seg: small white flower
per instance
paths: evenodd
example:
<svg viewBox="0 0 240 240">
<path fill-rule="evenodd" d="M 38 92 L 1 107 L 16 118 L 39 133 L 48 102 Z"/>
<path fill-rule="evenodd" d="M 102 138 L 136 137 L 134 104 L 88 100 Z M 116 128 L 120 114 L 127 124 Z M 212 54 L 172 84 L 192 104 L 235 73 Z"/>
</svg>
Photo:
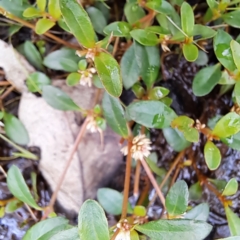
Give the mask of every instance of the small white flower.
<svg viewBox="0 0 240 240">
<path fill-rule="evenodd" d="M 131 240 L 130 235 L 130 231 L 125 231 L 121 229 L 120 230 L 118 234 L 115 239 L 116 240 Z"/>
<path fill-rule="evenodd" d="M 91 133 L 100 132 L 103 130 L 98 126 L 96 121 L 94 117 L 91 116 L 89 119 L 89 121 L 86 127 L 86 129 L 90 131 Z"/>
<path fill-rule="evenodd" d="M 88 51 L 85 57 L 92 60 L 93 61 L 94 61 L 95 53 L 94 49 L 88 49 Z"/>
<path fill-rule="evenodd" d="M 134 158 L 136 160 L 143 160 L 145 156 L 146 157 L 148 157 L 150 155 L 151 145 L 150 147 L 151 141 L 143 134 L 141 135 L 139 135 L 133 138 L 132 142 L 132 146 L 130 150 L 133 159 Z M 120 150 L 125 155 L 129 154 L 128 153 L 128 146 L 126 146 Z"/>
<path fill-rule="evenodd" d="M 94 68 L 90 68 L 88 69 L 87 69 L 83 71 L 79 71 L 79 72 L 81 75 L 80 81 L 80 85 L 84 86 L 88 86 L 90 87 L 92 86 L 92 82 L 93 74 L 96 73 L 96 69 Z"/>
</svg>

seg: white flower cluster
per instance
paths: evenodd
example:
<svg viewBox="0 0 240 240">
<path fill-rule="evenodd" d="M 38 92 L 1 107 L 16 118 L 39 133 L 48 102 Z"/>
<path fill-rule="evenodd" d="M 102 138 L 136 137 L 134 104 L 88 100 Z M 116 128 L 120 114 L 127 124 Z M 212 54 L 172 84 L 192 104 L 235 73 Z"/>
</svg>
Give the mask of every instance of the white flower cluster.
<svg viewBox="0 0 240 240">
<path fill-rule="evenodd" d="M 92 86 L 92 82 L 93 74 L 97 73 L 96 72 L 96 69 L 94 68 L 91 68 L 81 71 L 78 72 L 81 74 L 80 82 L 80 85 L 84 86 L 88 86 L 90 87 Z"/>
</svg>

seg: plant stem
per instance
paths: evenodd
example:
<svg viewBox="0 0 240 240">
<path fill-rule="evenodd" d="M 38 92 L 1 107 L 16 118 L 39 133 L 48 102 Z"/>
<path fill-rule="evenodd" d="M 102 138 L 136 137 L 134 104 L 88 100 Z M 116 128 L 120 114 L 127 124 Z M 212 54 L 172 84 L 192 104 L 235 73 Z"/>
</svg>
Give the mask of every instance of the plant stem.
<svg viewBox="0 0 240 240">
<path fill-rule="evenodd" d="M 8 96 L 15 88 L 16 87 L 12 86 L 8 88 L 0 97 L 1 101 L 2 100 Z"/>
<path fill-rule="evenodd" d="M 72 150 L 70 154 L 69 158 L 66 163 L 65 167 L 60 177 L 55 190 L 51 198 L 48 208 L 51 212 L 52 211 L 54 204 L 57 198 L 57 195 L 65 178 L 67 172 L 69 167 L 70 166 L 75 153 L 77 150 L 78 146 L 80 142 L 81 141 L 86 129 L 86 127 L 88 123 L 88 117 L 87 117 L 82 125 L 78 135 L 76 139 Z"/>
<path fill-rule="evenodd" d="M 70 48 L 75 49 L 77 50 L 81 48 L 80 46 L 77 46 L 63 40 L 48 32 L 45 32 L 44 35 L 54 40 L 59 43 L 64 45 Z M 7 13 L 6 17 L 11 19 L 21 24 L 34 30 L 35 30 L 35 26 L 32 24 L 18 17 L 11 14 Z M 4 14 L 5 10 L 0 8 L 0 13 Z"/>
<path fill-rule="evenodd" d="M 137 198 L 139 194 L 139 183 L 140 179 L 141 165 L 140 161 L 137 161 L 135 172 L 134 184 L 134 188 L 133 193 L 134 197 Z"/>
<path fill-rule="evenodd" d="M 151 182 L 156 191 L 156 192 L 160 199 L 163 205 L 163 206 L 165 210 L 165 198 L 159 187 L 157 182 L 150 169 L 148 165 L 145 160 L 141 160 L 141 164 L 142 164 Z"/>
<path fill-rule="evenodd" d="M 123 199 L 122 212 L 121 219 L 125 219 L 127 215 L 128 201 L 129 191 L 130 187 L 130 183 L 131 167 L 132 156 L 131 154 L 132 140 L 130 137 L 128 140 L 128 153 L 126 163 L 126 170 L 125 175 L 124 190 Z"/>
</svg>

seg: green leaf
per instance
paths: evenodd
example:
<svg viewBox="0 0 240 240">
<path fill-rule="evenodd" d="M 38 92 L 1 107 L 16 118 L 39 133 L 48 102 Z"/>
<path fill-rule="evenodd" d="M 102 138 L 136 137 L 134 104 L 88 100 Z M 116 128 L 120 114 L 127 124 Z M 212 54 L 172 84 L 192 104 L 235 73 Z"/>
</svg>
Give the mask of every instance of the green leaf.
<svg viewBox="0 0 240 240">
<path fill-rule="evenodd" d="M 223 196 L 230 196 L 236 194 L 236 193 L 238 189 L 238 183 L 236 179 L 237 178 L 233 178 L 231 179 L 230 179 L 225 187 L 223 192 L 222 193 Z"/>
<path fill-rule="evenodd" d="M 215 179 L 208 178 L 209 183 L 210 181 L 221 193 L 223 191 L 227 183 L 225 180 Z"/>
<path fill-rule="evenodd" d="M 100 205 L 95 201 L 93 200 L 88 200 L 83 203 L 78 216 L 78 226 L 79 236 L 81 240 L 87 240 L 91 239 L 98 240 L 109 240 L 110 238 L 108 228 L 108 223 L 104 212 Z"/>
<path fill-rule="evenodd" d="M 234 236 L 240 236 L 240 227 L 239 229 L 240 223 L 240 219 L 229 207 L 225 207 L 226 216 L 227 218 L 228 224 L 230 231 L 231 235 Z"/>
<path fill-rule="evenodd" d="M 171 33 L 162 27 L 160 26 L 150 26 L 146 28 L 145 29 L 156 34 L 162 35 L 166 35 Z"/>
<path fill-rule="evenodd" d="M 237 133 L 237 134 L 230 136 L 232 137 L 226 138 L 221 138 L 221 141 L 233 149 L 240 151 L 240 132 Z"/>
<path fill-rule="evenodd" d="M 35 31 L 36 33 L 40 35 L 43 34 L 53 27 L 55 24 L 56 23 L 48 19 L 44 18 L 41 19 L 39 19 L 36 24 Z"/>
<path fill-rule="evenodd" d="M 102 105 L 104 117 L 106 118 L 107 122 L 112 129 L 114 131 L 121 136 L 125 138 L 127 138 L 128 134 L 127 124 L 126 120 L 124 116 L 124 111 L 118 99 L 113 97 L 106 93 L 105 93 L 102 101 Z"/>
<path fill-rule="evenodd" d="M 155 87 L 151 89 L 148 95 L 149 99 L 152 100 L 159 100 L 163 98 L 169 94 L 169 90 L 163 87 Z"/>
<path fill-rule="evenodd" d="M 240 11 L 238 10 L 236 11 L 231 11 L 227 13 L 222 15 L 221 17 L 222 17 L 225 23 L 231 26 L 236 28 L 240 28 Z"/>
<path fill-rule="evenodd" d="M 179 181 L 177 181 L 170 189 L 166 197 L 166 207 L 167 211 L 170 216 L 177 216 L 182 214 L 186 211 L 188 203 L 189 192 L 188 191 L 188 187 L 185 181 L 181 180 Z"/>
<path fill-rule="evenodd" d="M 131 45 L 124 54 L 121 60 L 120 66 L 121 70 L 122 77 L 123 81 L 123 84 L 126 90 L 130 88 L 138 81 L 140 74 L 140 69 L 137 62 L 135 55 L 135 52 L 134 45 Z"/>
<path fill-rule="evenodd" d="M 210 9 L 215 10 L 213 9 L 217 9 L 219 3 L 217 1 L 213 0 L 207 0 L 207 3 L 210 8 Z"/>
<path fill-rule="evenodd" d="M 72 227 L 72 228 L 65 230 L 63 230 L 59 232 L 52 236 L 49 240 L 80 240 L 78 233 L 78 228 L 76 227 Z"/>
<path fill-rule="evenodd" d="M 150 89 L 156 80 L 158 76 L 160 68 L 160 57 L 159 48 L 156 46 L 152 46 L 150 47 L 144 46 L 136 42 L 134 42 L 134 44 L 135 56 L 140 70 L 140 74 L 148 89 Z"/>
<path fill-rule="evenodd" d="M 59 0 L 49 0 L 48 3 L 48 11 L 51 16 L 57 20 L 60 19 L 61 15 L 60 5 L 59 4 Z"/>
<path fill-rule="evenodd" d="M 26 129 L 20 120 L 13 115 L 8 113 L 4 113 L 4 118 L 3 116 L 4 124 L 4 128 L 7 136 L 13 141 L 18 144 L 23 145 L 27 145 L 29 141 L 29 137 L 28 133 Z"/>
<path fill-rule="evenodd" d="M 171 4 L 164 0 L 153 0 L 151 1 L 146 3 L 146 6 L 151 9 L 158 13 L 167 14 L 167 15 L 171 15 L 174 10 L 174 9 Z"/>
<path fill-rule="evenodd" d="M 39 52 L 35 46 L 31 41 L 25 41 L 24 43 L 19 46 L 18 46 L 17 50 L 23 55 L 26 57 L 26 58 L 30 63 L 32 65 L 36 68 L 40 70 L 44 71 L 43 62 L 42 58 Z"/>
<path fill-rule="evenodd" d="M 93 75 L 93 80 L 92 78 L 94 86 L 98 88 L 103 89 L 104 88 L 100 79 L 98 75 Z"/>
<path fill-rule="evenodd" d="M 81 76 L 82 75 L 77 72 L 72 72 L 74 73 L 70 73 L 67 78 L 66 81 L 67 85 L 70 86 L 74 86 L 79 83 Z"/>
<path fill-rule="evenodd" d="M 210 27 L 199 24 L 195 24 L 194 27 L 193 32 L 193 36 L 198 36 L 200 37 L 196 40 L 198 41 L 206 39 L 212 38 L 218 33 L 211 28 Z"/>
<path fill-rule="evenodd" d="M 143 88 L 139 82 L 135 83 L 132 87 L 132 90 L 134 94 L 137 98 L 141 99 L 145 93 L 145 89 Z"/>
<path fill-rule="evenodd" d="M 156 163 L 153 162 L 150 158 L 146 158 L 146 162 L 147 162 L 151 170 L 157 175 L 161 177 L 162 176 L 166 173 L 165 169 L 158 167 Z"/>
<path fill-rule="evenodd" d="M 87 13 L 82 6 L 76 1 L 78 0 L 59 0 L 60 6 L 61 11 L 64 19 L 67 25 L 80 44 L 87 48 L 91 48 L 94 47 L 95 43 L 95 33 L 91 22 L 89 17 Z"/>
<path fill-rule="evenodd" d="M 133 214 L 137 216 L 143 217 L 147 215 L 147 212 L 145 207 L 143 206 L 135 206 L 133 210 Z"/>
<path fill-rule="evenodd" d="M 24 179 L 18 167 L 14 165 L 13 164 L 9 170 L 8 169 L 7 180 L 7 184 L 10 191 L 15 197 L 25 203 L 34 208 L 38 210 L 41 210 L 42 208 L 38 206 L 30 192 L 29 188 L 28 188 Z"/>
<path fill-rule="evenodd" d="M 206 203 L 202 203 L 198 205 L 186 213 L 184 216 L 185 219 L 190 219 L 202 221 L 207 221 L 209 214 L 209 205 Z"/>
<path fill-rule="evenodd" d="M 183 44 L 183 54 L 187 61 L 192 62 L 194 62 L 198 57 L 198 50 L 197 46 L 196 46 L 193 44 Z"/>
<path fill-rule="evenodd" d="M 36 3 L 37 1 L 37 6 L 41 12 L 44 12 L 45 10 L 47 1 L 45 0 L 37 0 Z"/>
<path fill-rule="evenodd" d="M 44 74 L 40 72 L 35 72 L 28 75 L 26 82 L 27 87 L 30 92 L 39 92 L 41 91 L 43 86 L 52 84 L 51 83 L 51 80 Z"/>
<path fill-rule="evenodd" d="M 22 27 L 22 25 L 16 25 L 12 24 L 8 29 L 8 36 L 11 37 L 18 32 L 19 32 L 19 31 Z"/>
<path fill-rule="evenodd" d="M 222 30 L 218 30 L 218 31 L 215 37 L 214 38 L 214 48 L 215 54 L 220 63 L 231 72 L 235 72 L 233 71 L 236 70 L 236 66 L 234 62 L 232 52 L 230 48 L 230 43 L 232 39 L 232 37 L 226 32 Z"/>
<path fill-rule="evenodd" d="M 138 231 L 146 235 L 152 239 L 153 240 L 167 239 L 172 240 L 187 239 L 201 240 L 206 238 L 211 231 L 212 230 L 212 226 L 205 222 L 196 220 L 175 219 L 173 220 L 164 220 L 152 221 L 148 223 L 141 225 L 136 225 L 135 228 Z"/>
<path fill-rule="evenodd" d="M 121 21 L 121 22 L 119 21 L 115 21 L 117 22 L 114 22 L 110 24 L 104 28 L 104 33 L 108 35 L 112 34 L 113 36 L 120 37 L 128 37 L 130 34 L 130 32 L 132 28 L 130 24 L 126 22 Z"/>
<path fill-rule="evenodd" d="M 180 116 L 178 117 L 172 121 L 171 125 L 173 128 L 177 128 L 178 130 L 182 132 L 187 141 L 194 142 L 198 142 L 199 140 L 199 134 L 197 130 L 193 127 L 195 121 L 186 116 Z"/>
<path fill-rule="evenodd" d="M 240 70 L 240 51 L 239 53 L 240 49 L 240 45 L 237 41 L 231 40 L 230 45 L 231 49 L 234 62 L 238 70 L 239 72 Z M 239 13 L 240 15 L 240 10 Z"/>
<path fill-rule="evenodd" d="M 135 29 L 130 32 L 131 37 L 141 44 L 145 46 L 154 46 L 158 44 L 159 42 L 159 40 L 156 34 L 150 31 L 143 29 Z"/>
<path fill-rule="evenodd" d="M 96 69 L 106 91 L 111 95 L 115 97 L 119 97 L 121 95 L 122 91 L 122 81 L 120 73 L 120 69 L 118 64 L 116 60 L 109 54 L 104 52 L 102 52 L 95 56 L 94 61 Z"/>
<path fill-rule="evenodd" d="M 199 182 L 196 183 L 192 185 L 191 186 L 189 189 L 189 199 L 195 201 L 199 201 L 197 200 L 201 199 L 202 195 L 202 188 Z M 200 220 L 199 218 L 198 220 Z"/>
<path fill-rule="evenodd" d="M 221 154 L 219 150 L 215 145 L 215 144 L 208 140 L 204 147 L 204 154 L 205 160 L 207 165 L 210 170 L 216 170 L 219 166 L 221 162 Z"/>
<path fill-rule="evenodd" d="M 76 72 L 78 69 L 78 65 L 79 57 L 75 55 L 75 50 L 66 48 L 62 48 L 59 50 L 55 50 L 57 51 L 52 52 L 45 57 L 43 62 L 45 66 L 51 69 L 58 70 L 60 70 L 68 72 Z"/>
<path fill-rule="evenodd" d="M 129 2 L 125 4 L 124 8 L 124 12 L 127 20 L 131 25 L 135 23 L 139 20 L 145 16 L 145 13 L 143 9 L 135 2 Z"/>
<path fill-rule="evenodd" d="M 163 130 L 163 134 L 165 138 L 168 143 L 173 149 L 175 151 L 179 152 L 185 149 L 191 145 L 191 143 L 185 139 L 183 135 L 179 130 L 168 127 L 170 128 L 164 128 Z"/>
<path fill-rule="evenodd" d="M 86 8 L 86 10 L 89 16 L 93 26 L 94 30 L 98 33 L 103 35 L 103 29 L 107 26 L 107 22 L 106 19 L 101 11 L 95 7 L 91 7 L 93 6 Z"/>
<path fill-rule="evenodd" d="M 41 221 L 37 223 L 30 228 L 25 235 L 24 234 L 23 240 L 45 240 L 49 239 L 53 236 L 60 231 L 65 229 L 68 223 L 68 220 L 64 218 L 60 217 L 53 217 L 55 218 L 50 218 L 43 221 Z"/>
<path fill-rule="evenodd" d="M 17 199 L 15 199 L 9 202 L 8 203 L 5 208 L 5 212 L 8 213 L 12 213 L 14 212 L 19 208 L 23 206 L 23 202 L 22 202 Z"/>
<path fill-rule="evenodd" d="M 194 63 L 198 66 L 206 66 L 208 62 L 209 58 L 208 54 L 203 51 L 200 50 L 198 56 L 198 57 L 195 61 Z"/>
<path fill-rule="evenodd" d="M 24 10 L 26 11 L 23 12 L 23 16 L 27 18 L 30 18 L 37 17 L 41 16 L 41 14 L 39 10 L 33 7 L 30 7 Z"/>
<path fill-rule="evenodd" d="M 77 111 L 81 110 L 81 108 L 75 104 L 71 98 L 65 93 L 61 90 L 60 89 L 50 85 L 46 86 L 43 86 L 42 93 L 42 95 L 46 102 L 52 107 L 59 110 L 68 111 Z"/>
<path fill-rule="evenodd" d="M 202 69 L 195 75 L 192 88 L 193 88 L 193 93 L 197 96 L 204 96 L 211 92 L 214 87 L 218 84 L 219 80 L 221 77 L 221 68 L 220 64 L 216 64 L 216 65 L 208 67 Z"/>
<path fill-rule="evenodd" d="M 234 87 L 234 95 L 236 103 L 240 106 L 240 81 L 237 81 Z"/>
<path fill-rule="evenodd" d="M 237 113 L 233 112 L 230 112 L 221 118 L 217 123 L 213 130 L 212 134 L 220 138 L 226 138 L 235 134 L 239 132 L 240 130 L 240 117 Z"/>
<path fill-rule="evenodd" d="M 160 129 L 164 128 L 169 127 L 171 122 L 176 116 L 175 112 L 170 108 L 163 103 L 159 101 L 137 101 L 139 102 L 134 102 L 129 105 L 126 110 L 127 114 L 130 118 L 132 120 L 146 127 L 151 128 L 155 128 Z"/>
<path fill-rule="evenodd" d="M 187 2 L 183 2 L 182 6 L 181 7 L 181 21 L 182 29 L 189 37 L 193 36 L 194 24 L 195 20 L 194 15 L 192 8 Z"/>
</svg>

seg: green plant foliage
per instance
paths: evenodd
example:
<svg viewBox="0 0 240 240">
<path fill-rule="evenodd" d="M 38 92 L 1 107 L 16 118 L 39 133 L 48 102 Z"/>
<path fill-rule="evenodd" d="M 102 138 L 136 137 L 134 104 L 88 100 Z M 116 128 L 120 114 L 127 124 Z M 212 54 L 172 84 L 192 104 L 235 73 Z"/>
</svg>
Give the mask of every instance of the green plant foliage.
<svg viewBox="0 0 240 240">
<path fill-rule="evenodd" d="M 187 61 L 192 62 L 194 62 L 198 57 L 198 49 L 194 44 L 190 43 L 191 44 L 183 44 L 183 54 Z"/>
<path fill-rule="evenodd" d="M 19 46 L 18 46 L 17 50 L 23 55 L 24 55 L 29 62 L 35 67 L 38 69 L 43 71 L 44 70 L 42 57 L 41 56 L 39 52 L 35 46 L 31 41 L 25 41 L 24 43 Z"/>
<path fill-rule="evenodd" d="M 94 30 L 98 33 L 103 35 L 103 29 L 106 27 L 107 23 L 106 19 L 103 14 L 100 10 L 94 7 L 88 7 L 86 10 L 89 16 L 93 26 Z"/>
<path fill-rule="evenodd" d="M 41 92 L 43 86 L 52 84 L 51 83 L 51 80 L 44 74 L 40 72 L 35 72 L 31 74 L 30 74 L 27 79 L 26 82 L 28 89 L 31 92 Z"/>
<path fill-rule="evenodd" d="M 59 0 L 49 0 L 48 3 L 48 11 L 51 16 L 56 19 L 59 19 L 61 16 L 61 12 L 59 2 Z"/>
<path fill-rule="evenodd" d="M 240 236 L 240 227 L 239 229 L 240 224 L 240 220 L 238 216 L 228 207 L 225 207 L 225 211 L 228 223 L 228 224 L 230 231 L 231 235 L 234 236 Z"/>
<path fill-rule="evenodd" d="M 159 49 L 155 46 L 150 47 L 144 46 L 136 42 L 134 42 L 135 58 L 136 56 L 137 63 L 140 70 L 140 75 L 148 88 L 150 88 L 157 79 L 159 73 L 160 67 L 160 56 Z"/>
<path fill-rule="evenodd" d="M 218 31 L 215 37 L 214 38 L 214 45 L 213 43 L 215 54 L 219 62 L 226 68 L 230 71 L 233 72 L 235 69 L 236 71 L 236 66 L 234 62 L 233 56 L 230 47 L 230 43 L 232 39 L 230 35 L 228 33 L 221 30 L 218 30 Z"/>
<path fill-rule="evenodd" d="M 79 83 L 81 76 L 81 74 L 77 72 L 72 72 L 74 73 L 70 73 L 67 78 L 66 81 L 67 85 L 70 86 L 74 86 Z"/>
<path fill-rule="evenodd" d="M 186 140 L 183 134 L 183 133 L 176 129 L 170 127 L 168 128 L 164 128 L 163 131 L 164 136 L 169 145 L 174 149 L 172 150 L 179 152 L 186 148 L 190 146 L 191 144 L 190 142 Z"/>
<path fill-rule="evenodd" d="M 167 172 L 162 168 L 159 168 L 156 163 L 151 160 L 150 158 L 146 158 L 146 162 L 147 162 L 150 168 L 156 175 L 161 177 L 162 176 Z"/>
<path fill-rule="evenodd" d="M 125 138 L 127 138 L 128 134 L 127 123 L 124 117 L 124 111 L 118 99 L 113 97 L 106 93 L 105 92 L 102 102 L 102 104 L 104 116 L 106 119 L 109 125 L 113 130 L 114 131 L 120 135 Z"/>
<path fill-rule="evenodd" d="M 221 155 L 220 151 L 216 146 L 215 144 L 208 140 L 204 147 L 204 154 L 205 160 L 207 165 L 210 170 L 216 170 L 219 166 L 221 162 Z"/>
<path fill-rule="evenodd" d="M 63 230 L 52 236 L 49 240 L 80 240 L 78 232 L 78 228 L 76 227 L 71 228 L 66 230 Z"/>
<path fill-rule="evenodd" d="M 232 11 L 222 15 L 222 17 L 225 23 L 231 26 L 236 28 L 240 28 L 240 11 L 238 10 L 234 11 Z"/>
<path fill-rule="evenodd" d="M 222 193 L 223 196 L 230 196 L 236 194 L 236 193 L 238 189 L 238 183 L 236 179 L 237 178 L 233 178 L 229 180 Z"/>
<path fill-rule="evenodd" d="M 132 28 L 130 24 L 126 22 L 120 21 L 122 22 L 118 21 L 120 22 L 116 21 L 118 22 L 114 22 L 110 24 L 104 28 L 104 33 L 108 35 L 112 34 L 113 36 L 122 37 L 129 37 L 130 35 L 131 28 Z"/>
<path fill-rule="evenodd" d="M 186 213 L 184 216 L 185 219 L 190 219 L 202 221 L 207 221 L 209 214 L 209 205 L 206 203 L 202 203 L 198 205 Z"/>
<path fill-rule="evenodd" d="M 221 69 L 219 64 L 216 64 L 216 65 L 204 68 L 199 71 L 195 76 L 193 82 L 193 93 L 197 96 L 204 96 L 212 91 L 212 90 L 218 83 L 221 76 Z"/>
<path fill-rule="evenodd" d="M 199 134 L 197 130 L 193 127 L 194 123 L 194 120 L 191 119 L 186 116 L 180 116 L 178 117 L 172 121 L 171 125 L 173 128 L 177 128 L 178 130 L 182 132 L 186 140 L 190 142 L 198 142 L 199 140 Z"/>
<path fill-rule="evenodd" d="M 50 29 L 55 25 L 55 22 L 51 21 L 50 19 L 42 18 L 43 19 L 39 19 L 37 23 L 36 22 L 35 32 L 40 35 L 44 34 L 46 32 Z"/>
<path fill-rule="evenodd" d="M 154 46 L 158 44 L 159 42 L 159 40 L 157 36 L 152 32 L 148 30 L 140 29 L 135 29 L 130 32 L 131 37 L 141 44 L 145 46 Z"/>
<path fill-rule="evenodd" d="M 128 22 L 131 24 L 133 24 L 137 22 L 139 20 L 145 16 L 145 13 L 143 9 L 135 2 L 129 2 L 125 4 L 124 8 L 124 12 Z"/>
<path fill-rule="evenodd" d="M 101 51 L 94 59 L 95 67 L 96 67 L 99 77 L 101 80 L 104 87 L 109 94 L 115 97 L 119 97 L 121 95 L 122 91 L 122 81 L 120 73 L 120 69 L 118 64 L 116 60 L 109 54 L 102 52 Z"/>
<path fill-rule="evenodd" d="M 146 5 L 148 8 L 152 9 L 158 13 L 166 14 L 168 15 L 172 15 L 170 14 L 174 11 L 172 6 L 167 1 L 163 0 L 153 0 L 149 1 Z"/>
<path fill-rule="evenodd" d="M 140 102 L 135 102 L 130 104 L 127 108 L 126 110 L 128 115 L 131 120 L 133 120 L 138 123 L 150 128 L 156 128 L 160 129 L 165 128 L 170 126 L 171 122 L 176 116 L 175 112 L 170 108 L 163 103 L 159 101 L 138 101 Z"/>
<path fill-rule="evenodd" d="M 200 184 L 200 182 L 198 182 L 192 185 L 191 186 L 189 189 L 189 199 L 194 201 L 194 200 L 196 201 L 200 199 L 201 199 L 202 195 L 202 188 Z"/>
<path fill-rule="evenodd" d="M 55 218 L 50 218 L 46 220 L 42 221 L 39 222 L 30 228 L 25 235 L 24 234 L 23 240 L 32 240 L 45 239 L 49 239 L 57 233 L 65 229 L 68 223 L 68 220 L 64 218 L 60 217 L 53 217 Z"/>
<path fill-rule="evenodd" d="M 60 70 L 68 72 L 74 72 L 78 70 L 78 65 L 79 57 L 77 56 L 76 55 L 74 50 L 67 48 L 62 48 L 59 50 L 55 50 L 57 51 L 52 52 L 44 58 L 43 63 L 45 66 L 51 69 L 58 70 Z"/>
<path fill-rule="evenodd" d="M 3 117 L 4 123 L 4 129 L 6 133 L 6 134 L 10 139 L 16 143 L 21 145 L 25 145 L 28 144 L 29 140 L 29 136 L 27 131 L 26 129 L 20 120 L 13 115 L 5 112 Z"/>
<path fill-rule="evenodd" d="M 221 138 L 221 141 L 225 143 L 227 145 L 233 149 L 240 151 L 240 132 L 237 133 L 237 134 L 230 136 L 232 137 L 225 138 Z"/>
<path fill-rule="evenodd" d="M 83 203 L 83 204 L 80 210 L 78 218 L 78 228 L 79 236 L 81 240 L 87 240 L 91 239 L 100 240 L 106 239 L 106 240 L 110 239 L 109 234 L 108 227 L 108 223 L 104 212 L 100 205 L 95 201 L 93 200 L 88 200 Z"/>
<path fill-rule="evenodd" d="M 194 18 L 194 14 L 192 8 L 187 2 L 183 2 L 182 6 L 181 7 L 181 21 L 182 29 L 189 37 L 193 36 L 194 24 L 195 20 Z"/>
<path fill-rule="evenodd" d="M 233 112 L 230 112 L 219 120 L 213 130 L 212 134 L 220 138 L 226 138 L 235 134 L 239 132 L 240 130 L 240 117 L 237 113 Z"/>
<path fill-rule="evenodd" d="M 45 101 L 52 107 L 59 110 L 68 111 L 79 111 L 82 109 L 77 105 L 76 105 L 70 97 L 65 93 L 61 90 L 53 86 L 49 85 L 45 86 L 43 86 L 42 91 L 42 95 Z"/>
<path fill-rule="evenodd" d="M 233 91 L 236 103 L 239 105 L 240 105 L 240 82 L 239 81 L 237 82 L 236 83 L 234 87 L 234 91 Z"/>
<path fill-rule="evenodd" d="M 47 1 L 45 0 L 37 0 L 36 3 L 37 1 L 37 5 L 38 9 L 42 12 L 44 12 L 46 7 Z"/>
<path fill-rule="evenodd" d="M 76 1 L 78 0 L 59 0 L 60 6 L 61 11 L 64 19 L 71 32 L 82 45 L 87 48 L 91 48 L 94 47 L 95 43 L 95 33 L 91 22 L 89 17 L 87 13 L 82 6 Z"/>
<path fill-rule="evenodd" d="M 23 203 L 20 201 L 16 199 L 14 200 L 13 200 L 9 202 L 8 203 L 5 208 L 5 212 L 7 213 L 11 213 L 15 212 L 18 208 L 22 207 Z"/>
<path fill-rule="evenodd" d="M 194 27 L 193 32 L 193 36 L 199 36 L 201 37 L 197 39 L 197 41 L 207 39 L 212 38 L 218 33 L 211 28 L 203 25 L 197 24 L 195 24 Z"/>
<path fill-rule="evenodd" d="M 155 87 L 151 89 L 148 95 L 149 99 L 152 100 L 159 100 L 163 98 L 169 94 L 169 90 L 163 87 Z"/>
<path fill-rule="evenodd" d="M 186 211 L 188 203 L 188 198 L 189 194 L 187 185 L 185 181 L 181 180 L 179 181 L 177 181 L 170 189 L 166 197 L 166 207 L 167 211 L 170 216 L 177 216 L 182 214 Z"/>
<path fill-rule="evenodd" d="M 236 41 L 232 40 L 230 43 L 230 45 L 231 49 L 234 62 L 238 70 L 239 72 L 240 70 L 240 52 L 239 54 L 240 48 L 240 44 Z M 240 11 L 239 12 L 240 14 Z"/>
<path fill-rule="evenodd" d="M 133 210 L 133 213 L 137 216 L 143 217 L 147 215 L 147 212 L 145 207 L 141 206 L 135 206 Z"/>
<path fill-rule="evenodd" d="M 138 231 L 144 234 L 145 234 L 152 239 L 172 239 L 170 240 L 188 239 L 201 240 L 205 238 L 210 232 L 212 230 L 212 226 L 207 223 L 203 221 L 191 220 L 180 220 L 176 219 L 174 220 L 164 220 L 152 221 L 148 223 L 142 225 L 138 225 L 134 228 Z"/>
<path fill-rule="evenodd" d="M 27 18 L 39 17 L 41 16 L 41 12 L 37 9 L 33 7 L 31 7 L 27 8 L 23 13 L 23 16 Z"/>
<path fill-rule="evenodd" d="M 119 192 L 113 189 L 107 188 L 99 188 L 97 192 L 97 198 L 99 202 L 102 206 L 106 212 L 114 215 L 118 215 L 121 214 L 122 210 L 123 195 Z M 131 205 L 129 203 L 128 208 L 128 213 L 132 213 Z"/>
<path fill-rule="evenodd" d="M 7 180 L 7 184 L 10 191 L 14 196 L 23 202 L 38 210 L 41 210 L 42 208 L 38 206 L 30 192 L 20 171 L 18 167 L 14 165 L 13 164 L 9 170 L 8 169 Z"/>
</svg>

